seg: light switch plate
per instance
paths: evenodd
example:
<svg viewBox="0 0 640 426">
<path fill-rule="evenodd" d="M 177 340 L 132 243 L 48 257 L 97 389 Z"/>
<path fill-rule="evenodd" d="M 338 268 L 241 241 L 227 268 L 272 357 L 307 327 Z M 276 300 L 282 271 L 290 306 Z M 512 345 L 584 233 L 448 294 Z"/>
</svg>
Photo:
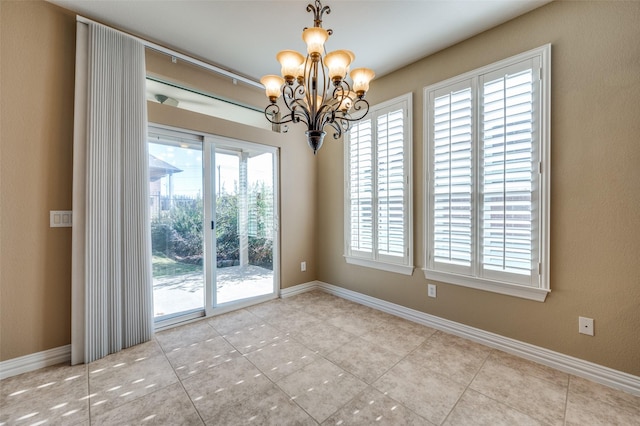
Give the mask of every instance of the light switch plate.
<svg viewBox="0 0 640 426">
<path fill-rule="evenodd" d="M 50 227 L 72 227 L 72 211 L 50 211 Z"/>
</svg>

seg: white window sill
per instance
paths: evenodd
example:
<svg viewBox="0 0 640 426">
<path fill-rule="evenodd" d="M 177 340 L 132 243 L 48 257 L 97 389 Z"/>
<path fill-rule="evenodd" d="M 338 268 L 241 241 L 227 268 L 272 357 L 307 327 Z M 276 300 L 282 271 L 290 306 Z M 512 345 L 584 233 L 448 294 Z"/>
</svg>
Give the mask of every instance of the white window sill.
<svg viewBox="0 0 640 426">
<path fill-rule="evenodd" d="M 389 272 L 397 273 L 410 276 L 413 274 L 414 266 L 403 265 L 390 263 L 368 259 L 359 258 L 345 255 L 346 263 L 381 270 Z"/>
<path fill-rule="evenodd" d="M 507 295 L 536 301 L 540 302 L 544 302 L 547 295 L 550 291 L 549 289 L 537 288 L 520 285 L 499 282 L 480 278 L 475 278 L 451 273 L 447 273 L 426 269 L 422 269 L 427 280 L 463 286 L 476 289 Z"/>
</svg>

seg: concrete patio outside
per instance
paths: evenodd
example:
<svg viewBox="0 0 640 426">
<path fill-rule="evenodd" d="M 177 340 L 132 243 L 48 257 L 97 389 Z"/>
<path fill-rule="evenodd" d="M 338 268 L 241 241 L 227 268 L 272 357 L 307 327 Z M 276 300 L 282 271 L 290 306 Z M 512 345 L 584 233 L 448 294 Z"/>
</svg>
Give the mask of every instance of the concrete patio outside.
<svg viewBox="0 0 640 426">
<path fill-rule="evenodd" d="M 154 278 L 153 288 L 154 292 L 154 316 L 157 317 L 202 308 L 204 303 L 204 281 L 202 271 L 184 274 Z M 220 304 L 245 298 L 268 294 L 272 292 L 274 287 L 274 276 L 272 270 L 252 265 L 217 268 L 217 303 Z"/>
</svg>

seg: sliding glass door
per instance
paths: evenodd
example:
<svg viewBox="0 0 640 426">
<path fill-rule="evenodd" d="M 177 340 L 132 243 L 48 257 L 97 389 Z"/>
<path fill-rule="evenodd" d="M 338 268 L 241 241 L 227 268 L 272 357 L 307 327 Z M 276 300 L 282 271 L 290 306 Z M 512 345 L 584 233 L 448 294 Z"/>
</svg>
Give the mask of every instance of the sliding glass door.
<svg viewBox="0 0 640 426">
<path fill-rule="evenodd" d="M 204 308 L 204 237 L 203 150 L 202 139 L 188 134 L 166 133 L 156 133 L 149 136 L 149 157 L 152 259 L 154 295 L 154 313 L 156 318 L 169 317 L 187 313 L 202 312 Z"/>
<path fill-rule="evenodd" d="M 274 240 L 275 236 L 274 221 L 275 192 L 274 187 L 274 153 L 247 147 L 234 149 L 221 141 L 221 145 L 216 145 L 215 157 L 216 177 L 216 256 L 217 284 L 215 301 L 217 305 L 273 293 L 274 275 Z"/>
<path fill-rule="evenodd" d="M 164 325 L 213 313 L 217 310 L 251 300 L 260 301 L 275 297 L 278 286 L 277 181 L 277 150 L 271 147 L 218 137 L 199 135 L 151 126 L 149 134 L 150 199 L 153 264 L 154 307 L 157 324 Z"/>
</svg>

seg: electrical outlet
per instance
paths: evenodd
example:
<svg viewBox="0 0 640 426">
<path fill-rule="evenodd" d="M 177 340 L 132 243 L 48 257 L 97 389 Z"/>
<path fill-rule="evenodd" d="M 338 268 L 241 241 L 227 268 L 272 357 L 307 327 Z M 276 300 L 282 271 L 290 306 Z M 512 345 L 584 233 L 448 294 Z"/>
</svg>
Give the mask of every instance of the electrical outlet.
<svg viewBox="0 0 640 426">
<path fill-rule="evenodd" d="M 436 285 L 434 284 L 428 284 L 428 296 L 432 298 L 436 298 Z"/>
<path fill-rule="evenodd" d="M 594 320 L 590 318 L 583 317 L 579 317 L 579 333 L 585 334 L 590 336 L 594 336 Z"/>
<path fill-rule="evenodd" d="M 303 272 L 307 271 L 306 270 L 306 262 L 304 261 L 302 262 L 301 262 L 300 266 L 300 270 Z"/>
</svg>

